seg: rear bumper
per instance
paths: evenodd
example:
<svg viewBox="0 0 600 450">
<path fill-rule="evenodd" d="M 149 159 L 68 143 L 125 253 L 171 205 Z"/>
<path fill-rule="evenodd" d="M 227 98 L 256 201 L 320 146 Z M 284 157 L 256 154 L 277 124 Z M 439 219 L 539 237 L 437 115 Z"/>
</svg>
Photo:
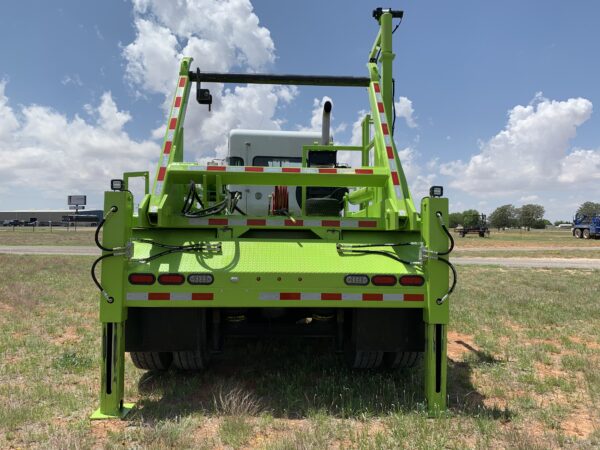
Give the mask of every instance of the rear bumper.
<svg viewBox="0 0 600 450">
<path fill-rule="evenodd" d="M 347 291 L 337 290 L 330 290 L 319 292 L 302 292 L 286 290 L 238 289 L 166 290 L 161 285 L 161 290 L 156 289 L 144 291 L 130 291 L 126 292 L 125 300 L 126 306 L 133 307 L 230 307 L 234 308 L 263 307 L 275 307 L 279 308 L 296 307 L 333 308 L 375 308 L 379 307 L 386 308 L 394 307 L 403 308 L 423 308 L 425 304 L 425 285 L 415 289 L 367 289 Z"/>
</svg>

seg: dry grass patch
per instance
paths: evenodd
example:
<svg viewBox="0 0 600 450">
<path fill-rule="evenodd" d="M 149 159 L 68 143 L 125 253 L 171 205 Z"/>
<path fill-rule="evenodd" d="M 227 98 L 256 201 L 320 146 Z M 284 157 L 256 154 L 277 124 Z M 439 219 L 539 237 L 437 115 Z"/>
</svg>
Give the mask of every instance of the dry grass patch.
<svg viewBox="0 0 600 450">
<path fill-rule="evenodd" d="M 126 400 L 137 401 L 137 407 L 126 421 L 91 422 L 86 418 L 97 407 L 99 336 L 96 307 L 98 295 L 87 277 L 92 258 L 0 255 L 0 430 L 0 448 L 250 448 L 285 449 L 340 448 L 555 448 L 562 447 L 597 448 L 600 444 L 597 404 L 600 399 L 600 312 L 595 301 L 600 284 L 597 272 L 549 270 L 543 271 L 470 267 L 459 268 L 460 283 L 452 300 L 449 338 L 448 395 L 451 408 L 437 420 L 426 417 L 422 390 L 423 368 L 402 372 L 350 372 L 328 343 L 286 340 L 231 342 L 207 373 L 197 375 L 169 372 L 162 374 L 141 372 L 126 361 Z"/>
</svg>

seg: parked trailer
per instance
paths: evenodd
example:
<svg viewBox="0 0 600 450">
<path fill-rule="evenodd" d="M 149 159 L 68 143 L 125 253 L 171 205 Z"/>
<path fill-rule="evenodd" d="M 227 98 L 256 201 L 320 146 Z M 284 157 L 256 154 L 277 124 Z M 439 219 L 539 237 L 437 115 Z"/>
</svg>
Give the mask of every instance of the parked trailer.
<svg viewBox="0 0 600 450">
<path fill-rule="evenodd" d="M 592 238 L 596 238 L 600 237 L 600 216 L 589 216 L 581 214 L 576 214 L 573 221 L 572 231 L 574 236 L 578 238 L 588 239 Z"/>
<path fill-rule="evenodd" d="M 97 230 L 104 228 L 101 257 L 93 263 L 92 276 L 101 293 L 102 353 L 100 406 L 92 418 L 122 418 L 133 405 L 124 402 L 124 353 L 129 352 L 136 367 L 149 370 L 204 370 L 227 336 L 285 335 L 330 336 L 353 369 L 372 369 L 385 365 L 391 368 L 410 367 L 423 357 L 425 396 L 431 415 L 446 409 L 446 337 L 450 295 L 456 283 L 456 273 L 447 256 L 454 246 L 448 228 L 448 203 L 440 187 L 433 187 L 416 211 L 393 138 L 392 22 L 403 13 L 379 8 L 373 12 L 380 28 L 367 62 L 368 77 L 204 73 L 191 68 L 192 58 L 182 60 L 157 172 L 150 190 L 148 172 L 125 173 L 122 180 L 111 180 L 112 191 L 105 192 L 105 215 Z M 213 98 L 201 82 L 314 85 L 359 87 L 367 91 L 371 111 L 362 121 L 362 145 L 355 146 L 332 144 L 328 124 L 332 105 L 325 105 L 322 136 L 241 131 L 231 133 L 228 165 L 211 165 L 183 162 L 183 122 L 191 88 L 196 83 L 196 98 L 201 105 L 210 105 Z M 147 189 L 135 216 L 128 186 L 132 177 L 144 177 Z M 337 151 L 357 152 L 362 165 L 350 168 L 337 162 Z M 236 142 L 251 142 L 247 158 L 240 154 Z M 94 270 L 101 263 L 101 280 L 97 279 Z"/>
<path fill-rule="evenodd" d="M 456 228 L 456 232 L 462 237 L 464 237 L 468 234 L 476 234 L 480 237 L 489 237 L 490 233 L 489 227 L 487 221 L 486 214 L 472 214 L 464 216 L 464 223 L 462 227 Z"/>
</svg>

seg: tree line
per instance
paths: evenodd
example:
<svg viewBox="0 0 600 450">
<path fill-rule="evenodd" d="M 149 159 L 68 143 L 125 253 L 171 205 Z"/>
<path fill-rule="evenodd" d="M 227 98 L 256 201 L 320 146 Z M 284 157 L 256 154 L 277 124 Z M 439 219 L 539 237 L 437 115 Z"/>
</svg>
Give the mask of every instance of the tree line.
<svg viewBox="0 0 600 450">
<path fill-rule="evenodd" d="M 498 228 L 507 228 L 522 227 L 538 229 L 542 229 L 549 225 L 553 225 L 550 221 L 544 218 L 545 209 L 542 205 L 534 204 L 526 204 L 518 208 L 511 204 L 498 206 L 487 218 L 488 223 L 491 227 Z M 459 224 L 465 227 L 476 226 L 480 222 L 481 213 L 474 209 L 470 209 L 462 212 L 449 213 L 449 221 L 450 227 L 457 227 Z M 588 201 L 580 205 L 576 213 L 590 217 L 600 215 L 600 203 Z M 555 221 L 554 226 L 563 223 L 570 223 L 570 221 Z"/>
</svg>

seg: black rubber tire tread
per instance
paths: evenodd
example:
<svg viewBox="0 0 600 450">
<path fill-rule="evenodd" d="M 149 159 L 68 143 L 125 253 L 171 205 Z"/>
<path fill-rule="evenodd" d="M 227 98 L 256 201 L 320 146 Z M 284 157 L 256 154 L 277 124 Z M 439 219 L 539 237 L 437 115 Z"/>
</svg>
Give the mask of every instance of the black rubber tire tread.
<svg viewBox="0 0 600 450">
<path fill-rule="evenodd" d="M 589 229 L 584 229 L 582 233 L 582 235 L 583 239 L 590 239 L 590 233 Z"/>
<path fill-rule="evenodd" d="M 385 365 L 389 368 L 394 370 L 398 369 L 409 368 L 414 367 L 422 356 L 424 354 L 421 352 L 397 351 L 399 352 L 390 352 L 386 353 L 384 357 Z"/>
<path fill-rule="evenodd" d="M 172 354 L 169 352 L 130 352 L 130 356 L 133 363 L 138 369 L 153 371 L 164 371 L 168 370 L 172 362 Z"/>
<path fill-rule="evenodd" d="M 380 351 L 366 351 L 356 350 L 353 354 L 353 359 L 351 360 L 351 364 L 352 368 L 357 369 L 375 369 L 379 367 L 383 361 L 384 352 Z"/>
<path fill-rule="evenodd" d="M 208 359 L 206 351 L 197 351 L 181 351 L 173 352 L 173 366 L 180 370 L 189 371 L 201 371 L 207 368 L 208 364 Z"/>
<path fill-rule="evenodd" d="M 583 238 L 581 229 L 577 229 L 579 228 L 575 229 L 573 233 L 576 238 Z"/>
</svg>

